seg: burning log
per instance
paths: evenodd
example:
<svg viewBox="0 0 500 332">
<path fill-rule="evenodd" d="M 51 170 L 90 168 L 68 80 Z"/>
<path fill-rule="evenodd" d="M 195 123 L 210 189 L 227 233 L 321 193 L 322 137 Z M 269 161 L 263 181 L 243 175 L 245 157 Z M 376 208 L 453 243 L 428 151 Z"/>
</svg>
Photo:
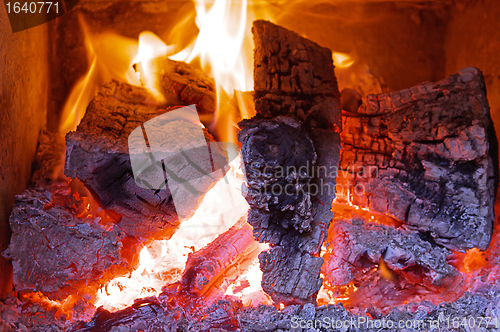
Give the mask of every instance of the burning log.
<svg viewBox="0 0 500 332">
<path fill-rule="evenodd" d="M 124 275 L 130 272 L 137 266 L 140 247 L 139 242 L 134 238 L 129 236 L 110 222 L 110 217 L 103 211 L 87 211 L 89 204 L 77 193 L 72 193 L 67 183 L 56 183 L 26 191 L 16 197 L 16 202 L 10 217 L 10 226 L 13 232 L 9 248 L 4 252 L 4 256 L 12 260 L 14 271 L 13 279 L 18 291 L 27 292 L 40 292 L 55 300 L 62 300 L 71 295 L 94 294 L 99 287 L 118 275 Z"/>
<path fill-rule="evenodd" d="M 119 221 L 119 227 L 128 234 L 146 240 L 170 237 L 178 226 L 178 217 L 168 184 L 162 188 L 156 188 L 149 186 L 139 186 L 133 174 L 130 153 L 141 155 L 150 155 L 144 150 L 152 146 L 164 146 L 172 141 L 177 145 L 179 137 L 174 137 L 156 127 L 153 132 L 148 132 L 147 141 L 143 136 L 145 131 L 143 123 L 170 110 L 154 104 L 152 97 L 144 89 L 113 81 L 104 86 L 100 92 L 90 103 L 84 117 L 75 132 L 70 132 L 66 137 L 67 152 L 66 157 L 65 172 L 67 176 L 81 180 L 103 207 Z M 160 173 L 163 182 L 165 172 L 176 178 L 182 185 L 190 186 L 189 180 L 194 179 L 196 186 L 192 191 L 181 192 L 185 217 L 193 213 L 204 195 L 224 173 L 213 173 L 209 176 L 202 177 L 197 173 L 202 169 L 210 172 L 221 169 L 227 164 L 226 154 L 215 144 L 210 144 L 210 156 L 206 156 L 199 151 L 182 154 L 170 161 L 176 165 L 159 164 L 159 168 L 151 168 L 151 173 Z M 133 130 L 142 126 L 143 131 L 134 131 L 142 134 L 141 138 L 145 148 L 140 151 L 129 151 L 128 139 Z M 199 136 L 200 127 L 187 121 L 180 120 L 169 125 L 185 124 L 183 140 Z M 203 128 L 203 134 L 207 142 L 213 142 L 213 137 Z M 170 165 L 176 170 L 169 170 Z"/>
<path fill-rule="evenodd" d="M 359 108 L 356 114 L 348 114 L 343 119 L 342 146 L 340 169 L 339 186 L 352 204 L 390 215 L 402 221 L 409 227 L 430 235 L 436 243 L 455 250 L 465 250 L 475 247 L 486 250 L 491 239 L 494 216 L 495 187 L 494 166 L 490 155 L 491 133 L 491 122 L 483 77 L 479 70 L 471 67 L 462 70 L 446 79 L 436 83 L 424 83 L 410 89 L 379 95 L 369 95 L 366 103 Z"/>
<path fill-rule="evenodd" d="M 246 216 L 227 231 L 219 236 L 207 246 L 189 255 L 182 278 L 182 289 L 186 289 L 190 292 L 199 295 L 205 293 L 210 286 L 218 281 L 221 276 L 230 277 L 227 272 L 235 264 L 252 258 L 252 254 L 256 257 L 259 251 L 259 244 L 253 239 L 251 226 L 246 221 Z"/>
<path fill-rule="evenodd" d="M 326 283 L 332 287 L 348 285 L 359 271 L 378 265 L 384 265 L 393 271 L 408 271 L 417 269 L 422 271 L 422 280 L 419 284 L 438 286 L 453 282 L 459 272 L 447 262 L 447 258 L 453 253 L 449 250 L 431 243 L 421 238 L 419 232 L 407 230 L 402 228 L 397 229 L 372 222 L 365 222 L 361 219 L 356 218 L 351 221 L 338 220 L 330 227 L 326 253 L 323 257 L 325 261 L 322 270 Z M 391 272 L 382 270 L 381 273 L 386 273 L 386 277 L 390 279 Z"/>
<path fill-rule="evenodd" d="M 255 67 L 254 71 L 255 101 L 257 116 L 240 123 L 242 130 L 237 137 L 242 144 L 242 158 L 245 168 L 248 191 L 247 199 L 251 207 L 247 220 L 254 228 L 254 236 L 261 242 L 267 242 L 275 246 L 259 256 L 263 273 L 262 287 L 276 302 L 293 303 L 315 302 L 315 297 L 322 283 L 319 277 L 322 260 L 318 256 L 332 217 L 331 203 L 335 195 L 335 177 L 330 176 L 330 169 L 338 167 L 340 142 L 340 97 L 334 72 L 331 51 L 288 30 L 264 21 L 255 21 L 252 29 L 255 45 Z"/>
<path fill-rule="evenodd" d="M 211 311 L 218 316 L 221 312 L 221 307 L 226 306 L 220 303 L 226 302 L 239 308 L 242 304 L 240 299 L 226 294 L 229 285 L 236 280 L 253 265 L 256 258 L 265 246 L 254 240 L 251 227 L 246 221 L 246 216 L 242 216 L 238 222 L 200 250 L 189 254 L 180 282 L 174 283 L 164 287 L 158 298 L 164 305 L 171 309 L 182 308 L 183 313 L 192 321 L 201 321 L 205 319 L 211 320 Z M 222 316 L 214 320 L 226 320 Z M 228 319 L 234 320 L 231 314 Z M 193 328 L 192 330 L 200 331 L 199 329 Z"/>
<path fill-rule="evenodd" d="M 187 105 L 196 104 L 197 109 L 200 114 L 211 114 L 215 112 L 216 106 L 216 89 L 214 80 L 203 71 L 183 62 L 175 61 L 169 59 L 165 57 L 161 57 L 154 60 L 154 65 L 158 68 L 160 85 L 165 92 L 167 101 L 176 95 Z"/>
</svg>

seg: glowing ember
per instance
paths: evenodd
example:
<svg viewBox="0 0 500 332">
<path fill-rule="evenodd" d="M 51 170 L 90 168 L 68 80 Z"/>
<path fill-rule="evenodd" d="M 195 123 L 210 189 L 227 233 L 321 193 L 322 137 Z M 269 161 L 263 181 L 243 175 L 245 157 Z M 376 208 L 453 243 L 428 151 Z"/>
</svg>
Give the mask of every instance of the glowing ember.
<svg viewBox="0 0 500 332">
<path fill-rule="evenodd" d="M 334 303 L 348 301 L 358 289 L 352 282 L 347 285 L 338 287 L 328 286 L 324 284 L 320 290 L 318 294 L 317 300 L 319 305 L 333 304 Z"/>
<path fill-rule="evenodd" d="M 485 259 L 485 254 L 477 249 L 478 248 L 475 248 L 468 250 L 464 258 L 462 267 L 462 271 L 463 271 L 469 274 L 473 273 L 474 271 L 486 266 L 487 262 L 486 257 Z"/>
<path fill-rule="evenodd" d="M 158 70 L 153 64 L 156 58 L 165 57 L 198 65 L 215 79 L 217 86 L 217 110 L 209 130 L 217 136 L 219 141 L 236 142 L 237 122 L 255 115 L 252 95 L 253 83 L 252 51 L 253 47 L 250 31 L 251 22 L 256 18 L 273 19 L 262 7 L 250 5 L 244 0 L 240 2 L 217 0 L 209 5 L 204 1 L 196 1 L 196 24 L 199 30 L 197 37 L 181 51 L 172 52 L 179 47 L 174 44 L 167 44 L 151 32 L 143 32 L 137 41 L 110 33 L 91 37 L 84 22 L 80 21 L 86 36 L 85 40 L 88 52 L 89 70 L 74 87 L 63 111 L 62 134 L 75 129 L 83 116 L 86 108 L 100 86 L 110 79 L 115 79 L 146 88 L 156 98 L 150 103 L 161 104 L 168 103 L 158 84 Z M 243 176 L 239 166 L 239 157 L 231 163 L 231 169 L 221 181 L 207 193 L 200 207 L 190 219 L 182 221 L 179 230 L 168 240 L 152 241 L 141 250 L 139 267 L 128 276 L 117 277 L 99 290 L 95 304 L 110 310 L 122 309 L 132 304 L 135 299 L 159 294 L 164 286 L 179 281 L 189 254 L 205 246 L 236 223 L 249 210 L 241 191 Z M 260 283 L 263 276 L 256 256 L 267 246 L 260 244 L 231 265 L 221 286 L 226 295 L 239 297 L 245 305 L 270 304 L 272 300 L 262 291 Z M 89 197 L 81 197 L 87 204 L 87 209 L 80 214 L 92 217 L 99 216 L 103 224 L 113 221 L 102 217 L 97 203 Z M 176 32 L 175 41 L 193 40 L 187 29 L 183 29 L 187 19 L 181 19 L 172 30 Z M 334 62 L 339 69 L 349 67 L 353 61 L 348 55 L 334 52 Z"/>
<path fill-rule="evenodd" d="M 249 208 L 241 193 L 242 175 L 237 157 L 231 164 L 231 169 L 217 185 L 207 193 L 200 207 L 190 219 L 182 221 L 180 228 L 169 240 L 154 241 L 143 248 L 140 255 L 140 265 L 131 275 L 116 278 L 99 290 L 95 305 L 111 310 L 121 309 L 132 304 L 136 298 L 160 294 L 162 286 L 179 280 L 189 254 L 202 248 L 232 226 Z M 252 95 L 243 93 L 252 89 L 251 43 L 246 1 L 239 3 L 216 1 L 208 11 L 204 3 L 196 3 L 197 23 L 200 30 L 198 38 L 183 51 L 169 56 L 172 60 L 199 61 L 203 69 L 214 77 L 218 85 L 219 108 L 212 130 L 219 133 L 219 139 L 234 142 L 237 130 L 235 123 L 244 115 L 250 117 L 253 113 Z M 159 38 L 151 32 L 142 32 L 138 42 L 110 33 L 94 36 L 88 34 L 85 24 L 81 21 L 87 36 L 86 41 L 91 65 L 88 72 L 75 87 L 64 111 L 64 124 L 60 127 L 63 132 L 74 130 L 83 116 L 86 106 L 97 90 L 105 81 L 113 78 L 146 88 L 156 99 L 155 103 L 165 103 L 164 95 L 158 90 L 157 73 L 151 64 L 155 58 L 168 55 L 169 47 Z M 268 303 L 269 301 L 260 288 L 261 273 L 256 258 L 262 247 L 252 254 L 249 271 L 238 268 L 237 275 L 232 277 L 225 287 L 231 286 L 227 294 L 243 298 L 245 303 Z M 95 208 L 89 200 L 88 211 L 81 211 L 90 215 Z M 232 283 L 239 284 L 239 289 L 232 287 Z M 236 98 L 232 99 L 236 89 Z M 246 47 L 243 51 L 246 37 Z M 246 60 L 242 54 L 247 54 Z"/>
<path fill-rule="evenodd" d="M 258 260 L 254 259 L 250 267 L 245 271 L 237 276 L 237 278 L 227 289 L 225 293 L 227 295 L 232 295 L 240 298 L 244 306 L 255 306 L 261 304 L 272 304 L 272 299 L 265 293 L 264 293 L 261 286 L 262 274 Z M 268 249 L 268 245 L 260 245 L 260 251 Z"/>
<path fill-rule="evenodd" d="M 368 208 L 362 207 L 357 206 L 350 203 L 346 204 L 338 203 L 337 197 L 332 204 L 332 211 L 334 211 L 334 218 L 332 224 L 336 220 L 347 219 L 351 219 L 356 217 L 360 217 L 370 222 L 373 222 L 394 227 L 399 227 L 403 224 L 396 219 L 388 215 L 379 212 L 373 211 Z"/>
<path fill-rule="evenodd" d="M 424 284 L 423 280 L 425 271 L 417 267 L 412 267 L 398 271 L 393 271 L 381 257 L 378 264 L 357 267 L 354 279 L 347 284 L 342 286 L 330 285 L 326 280 L 318 295 L 318 305 L 342 302 L 347 308 L 354 309 L 367 308 L 370 304 L 384 312 L 388 312 L 395 306 L 407 303 L 417 303 L 425 300 L 437 304 L 443 302 L 456 301 L 467 290 L 480 289 L 498 280 L 498 269 L 494 268 L 498 259 L 492 253 L 496 251 L 497 242 L 495 234 L 488 250 L 483 252 L 475 248 L 469 250 L 465 253 L 453 252 L 446 258 L 446 262 L 457 269 L 457 275 L 449 281 L 441 285 Z M 336 220 L 347 219 L 351 220 L 356 217 L 397 228 L 402 226 L 398 221 L 390 217 L 348 204 L 334 203 L 333 208 L 335 215 L 331 227 L 335 224 Z M 322 251 L 322 257 L 328 254 L 328 247 L 324 245 Z M 498 230 L 493 233 L 498 234 Z"/>
<path fill-rule="evenodd" d="M 95 306 L 102 306 L 109 310 L 118 310 L 131 305 L 136 298 L 157 295 L 161 292 L 161 288 L 167 284 L 179 281 L 182 272 L 189 254 L 200 249 L 208 244 L 232 226 L 248 211 L 248 205 L 241 192 L 241 186 L 243 179 L 243 175 L 239 166 L 240 160 L 237 158 L 230 163 L 231 170 L 207 193 L 198 209 L 190 219 L 182 221 L 180 228 L 169 240 L 155 241 L 142 249 L 140 257 L 140 266 L 129 276 L 116 278 L 98 291 L 98 299 Z M 257 283 L 260 287 L 260 278 Z"/>
</svg>

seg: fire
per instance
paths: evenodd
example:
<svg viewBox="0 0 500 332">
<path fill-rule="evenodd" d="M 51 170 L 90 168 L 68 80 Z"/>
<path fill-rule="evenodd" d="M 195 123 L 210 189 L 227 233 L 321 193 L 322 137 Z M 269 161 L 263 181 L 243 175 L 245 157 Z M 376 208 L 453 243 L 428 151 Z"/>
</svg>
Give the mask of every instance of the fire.
<svg viewBox="0 0 500 332">
<path fill-rule="evenodd" d="M 175 53 L 182 41 L 192 40 L 191 31 L 185 26 L 191 14 L 180 20 L 172 30 L 175 34 L 174 44 L 167 44 L 152 32 L 146 31 L 140 34 L 138 41 L 109 32 L 95 36 L 91 35 L 85 22 L 80 18 L 79 22 L 86 37 L 85 41 L 89 66 L 87 73 L 75 84 L 63 108 L 60 132 L 64 134 L 69 131 L 75 130 L 83 115 L 88 104 L 103 84 L 110 79 L 118 79 L 134 85 L 146 87 L 160 104 L 166 101 L 158 86 L 156 70 L 152 64 L 154 58 L 165 56 L 173 60 L 199 64 L 203 70 L 214 78 L 217 86 L 217 112 L 210 129 L 218 135 L 220 140 L 236 143 L 237 122 L 243 118 L 252 117 L 255 113 L 251 91 L 253 90 L 253 69 L 252 60 L 253 44 L 250 33 L 252 20 L 259 18 L 274 21 L 267 6 L 249 5 L 247 1 L 217 0 L 213 2 L 201 0 L 195 2 L 196 22 L 199 32 L 192 42 L 181 50 Z M 348 54 L 333 52 L 334 65 L 340 69 L 347 68 L 355 62 Z"/>
<path fill-rule="evenodd" d="M 158 85 L 158 70 L 153 61 L 160 57 L 167 57 L 172 60 L 187 62 L 200 67 L 215 79 L 217 91 L 217 109 L 211 124 L 206 124 L 210 131 L 216 135 L 219 141 L 236 143 L 237 124 L 241 119 L 251 117 L 255 114 L 252 95 L 253 85 L 253 44 L 250 32 L 252 21 L 257 18 L 272 20 L 267 7 L 243 1 L 214 0 L 210 2 L 202 0 L 195 2 L 197 35 L 194 39 L 191 30 L 186 27 L 193 13 L 181 19 L 172 30 L 175 34 L 168 43 L 148 30 L 140 34 L 138 41 L 108 32 L 93 36 L 82 19 L 80 23 L 86 36 L 87 58 L 90 65 L 88 71 L 75 85 L 64 107 L 60 130 L 62 134 L 75 129 L 84 115 L 86 107 L 102 85 L 112 78 L 145 88 L 156 98 L 150 102 L 160 105 L 167 103 L 166 96 Z M 189 220 L 182 220 L 180 228 L 169 240 L 152 241 L 141 250 L 139 267 L 128 276 L 117 277 L 99 290 L 94 304 L 112 311 L 128 307 L 137 298 L 158 295 L 163 287 L 180 280 L 189 254 L 205 246 L 236 223 L 249 209 L 241 191 L 243 176 L 237 157 L 231 164 L 231 170 L 207 193 L 197 212 Z M 263 292 L 260 283 L 263 276 L 256 256 L 267 247 L 259 244 L 243 257 L 241 262 L 236 262 L 228 268 L 231 272 L 227 272 L 222 283 L 224 295 L 239 297 L 245 305 L 271 304 L 271 298 Z M 79 213 L 90 216 L 99 215 L 103 223 L 114 222 L 100 216 L 105 214 L 90 196 L 81 196 L 87 208 Z M 346 68 L 352 64 L 352 59 L 346 54 L 334 53 L 333 57 L 338 68 Z"/>
<path fill-rule="evenodd" d="M 182 221 L 180 228 L 169 240 L 157 240 L 143 248 L 140 255 L 140 266 L 129 276 L 119 277 L 114 279 L 98 291 L 96 305 L 112 311 L 122 309 L 132 304 L 135 299 L 143 297 L 158 295 L 163 287 L 168 284 L 179 281 L 189 254 L 200 249 L 210 243 L 220 234 L 227 230 L 247 212 L 248 205 L 240 190 L 244 175 L 239 167 L 240 160 L 237 158 L 230 163 L 231 169 L 205 196 L 201 204 L 193 216 L 189 219 Z M 260 279 L 253 278 L 248 275 L 248 280 L 253 291 L 260 286 Z M 246 296 L 248 292 L 243 292 L 241 296 Z"/>
<path fill-rule="evenodd" d="M 74 88 L 64 108 L 61 132 L 74 130 L 84 114 L 86 107 L 100 86 L 109 79 L 116 79 L 146 88 L 155 98 L 154 103 L 163 104 L 166 100 L 157 82 L 158 68 L 154 68 L 154 59 L 166 56 L 173 60 L 197 64 L 216 80 L 218 103 L 216 115 L 210 129 L 215 132 L 221 141 L 235 142 L 237 130 L 236 124 L 241 118 L 254 115 L 251 91 L 253 87 L 252 72 L 252 43 L 250 35 L 250 24 L 247 1 L 233 2 L 216 0 L 210 8 L 203 2 L 196 2 L 196 23 L 199 30 L 198 37 L 184 49 L 174 54 L 170 51 L 178 49 L 177 45 L 169 45 L 151 32 L 142 32 L 137 41 L 110 33 L 91 36 L 84 21 L 80 22 L 86 34 L 86 43 L 88 51 L 89 70 Z M 207 245 L 237 222 L 249 209 L 241 191 L 243 176 L 237 157 L 231 164 L 231 169 L 222 180 L 208 192 L 195 214 L 189 220 L 183 220 L 179 229 L 169 240 L 153 241 L 141 250 L 139 267 L 129 275 L 114 279 L 98 291 L 95 306 L 102 306 L 109 310 L 117 310 L 130 306 L 136 298 L 158 295 L 167 284 L 179 281 L 189 254 Z M 258 246 L 246 260 L 251 260 L 244 269 L 238 263 L 236 276 L 224 283 L 227 295 L 239 296 L 245 304 L 270 303 L 270 299 L 263 292 L 260 285 L 262 275 L 256 257 L 265 246 Z M 177 39 L 189 39 L 187 30 L 179 29 L 184 22 L 180 21 L 179 26 L 172 29 L 178 31 Z M 91 214 L 96 211 L 95 202 L 89 200 L 87 208 L 82 214 Z"/>
<path fill-rule="evenodd" d="M 333 54 L 333 58 L 335 66 L 338 68 L 346 68 L 351 66 L 354 62 L 354 61 L 350 55 L 344 53 L 334 52 Z"/>
<path fill-rule="evenodd" d="M 386 214 L 370 210 L 369 208 L 360 207 L 349 202 L 347 203 L 341 203 L 342 201 L 336 198 L 332 205 L 332 211 L 334 211 L 334 217 L 332 223 L 333 223 L 337 220 L 359 218 L 364 219 L 369 222 L 379 223 L 385 225 L 393 227 L 399 227 L 403 224 L 398 220 Z"/>
<path fill-rule="evenodd" d="M 83 183 L 76 179 L 75 179 L 70 182 L 70 186 L 72 193 L 70 202 L 63 204 L 73 209 L 75 215 L 81 218 L 86 218 L 94 221 L 101 225 L 104 229 L 109 230 L 111 229 L 116 220 L 97 203 Z"/>
<path fill-rule="evenodd" d="M 251 23 L 247 21 L 248 7 L 247 0 L 237 1 L 215 1 L 211 7 L 207 9 L 207 1 L 196 1 L 196 23 L 199 29 L 199 34 L 195 41 L 184 50 L 170 57 L 171 59 L 190 63 L 198 59 L 203 69 L 214 78 L 218 86 L 231 95 L 234 90 L 243 91 L 253 90 L 251 46 L 245 38 Z M 247 48 L 251 52 L 245 52 L 244 43 Z"/>
<path fill-rule="evenodd" d="M 251 94 L 245 92 L 253 90 L 253 77 L 252 54 L 253 44 L 250 34 L 251 23 L 257 14 L 249 10 L 247 0 L 238 1 L 216 0 L 210 8 L 207 0 L 195 1 L 196 9 L 196 24 L 199 29 L 199 34 L 195 40 L 183 50 L 171 56 L 170 59 L 189 63 L 198 62 L 204 71 L 213 77 L 217 86 L 217 111 L 214 121 L 210 127 L 211 131 L 218 133 L 219 139 L 229 142 L 236 142 L 235 138 L 238 130 L 236 123 L 244 117 L 249 117 L 253 115 L 253 100 Z M 270 19 L 269 15 L 259 17 Z"/>
<path fill-rule="evenodd" d="M 153 33 L 147 31 L 140 34 L 138 44 L 138 52 L 136 56 L 132 61 L 133 65 L 132 66 L 137 73 L 138 82 L 133 80 L 133 75 L 130 74 L 130 66 L 128 75 L 130 84 L 141 85 L 147 88 L 157 100 L 160 104 L 166 101 L 161 91 L 159 90 L 156 71 L 152 64 L 152 60 L 156 58 L 166 56 L 168 47 L 160 38 Z"/>
<path fill-rule="evenodd" d="M 324 305 L 348 301 L 354 294 L 358 289 L 352 281 L 348 284 L 343 286 L 331 286 L 324 283 L 319 292 L 317 300 L 319 305 Z"/>
<path fill-rule="evenodd" d="M 97 36 L 92 36 L 86 24 L 80 16 L 79 21 L 85 36 L 84 42 L 87 50 L 87 59 L 89 67 L 85 75 L 76 83 L 66 101 L 62 111 L 60 126 L 60 133 L 64 136 L 67 132 L 75 130 L 82 118 L 89 103 L 102 85 L 112 78 L 132 83 L 138 85 L 139 83 L 135 74 L 132 69 L 133 60 L 138 52 L 138 45 L 137 41 L 108 32 Z"/>
<path fill-rule="evenodd" d="M 487 262 L 486 257 L 485 259 L 485 254 L 477 249 L 478 248 L 469 249 L 466 253 L 463 261 L 461 270 L 466 273 L 470 274 L 477 270 L 486 266 Z"/>
<path fill-rule="evenodd" d="M 381 257 L 379 262 L 378 269 L 379 272 L 381 276 L 385 279 L 390 281 L 394 281 L 396 278 L 396 277 L 395 273 L 388 268 L 387 265 L 382 257 Z"/>
</svg>

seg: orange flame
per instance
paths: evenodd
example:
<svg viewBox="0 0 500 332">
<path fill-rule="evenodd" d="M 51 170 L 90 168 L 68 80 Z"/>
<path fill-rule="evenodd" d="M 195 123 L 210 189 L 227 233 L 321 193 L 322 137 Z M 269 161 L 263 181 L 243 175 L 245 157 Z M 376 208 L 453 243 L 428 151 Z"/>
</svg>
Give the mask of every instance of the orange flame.
<svg viewBox="0 0 500 332">
<path fill-rule="evenodd" d="M 351 66 L 354 62 L 354 61 L 349 55 L 344 53 L 334 52 L 333 55 L 334 65 L 335 63 L 336 68 L 346 68 Z"/>
<path fill-rule="evenodd" d="M 239 167 L 240 160 L 237 158 L 230 163 L 231 169 L 205 196 L 200 206 L 191 218 L 183 221 L 176 233 L 168 240 L 157 240 L 142 249 L 140 256 L 140 263 L 138 268 L 129 276 L 115 278 L 100 290 L 97 295 L 98 299 L 95 305 L 112 311 L 122 309 L 132 304 L 135 299 L 142 297 L 158 295 L 166 284 L 179 281 L 189 254 L 202 248 L 231 227 L 248 211 L 248 205 L 240 190 L 244 175 Z M 257 283 L 260 287 L 260 281 L 250 277 L 254 291 Z M 247 294 L 242 292 L 241 296 Z"/>
<path fill-rule="evenodd" d="M 104 83 L 112 78 L 129 82 L 136 85 L 140 84 L 135 73 L 132 69 L 133 60 L 138 52 L 138 45 L 137 41 L 111 33 L 104 33 L 98 36 L 91 36 L 86 24 L 81 18 L 79 21 L 85 36 L 85 44 L 87 51 L 87 60 L 90 65 L 85 75 L 76 83 L 66 101 L 62 111 L 60 127 L 60 133 L 64 135 L 68 132 L 75 130 L 85 113 L 86 108 L 99 89 Z"/>
<path fill-rule="evenodd" d="M 241 117 L 253 114 L 252 94 L 245 92 L 252 89 L 251 42 L 249 35 L 250 28 L 247 19 L 247 2 L 235 3 L 217 0 L 209 9 L 201 2 L 196 3 L 197 23 L 200 31 L 197 39 L 182 51 L 175 54 L 168 54 L 168 50 L 175 50 L 175 45 L 169 46 L 151 32 L 142 32 L 138 42 L 112 33 L 91 36 L 84 22 L 80 22 L 86 34 L 85 42 L 87 46 L 90 65 L 88 72 L 76 85 L 64 108 L 61 129 L 62 133 L 74 130 L 84 114 L 87 105 L 104 82 L 112 78 L 147 88 L 160 103 L 165 101 L 158 86 L 156 69 L 151 64 L 156 57 L 168 56 L 174 60 L 193 62 L 199 61 L 203 69 L 216 79 L 219 105 L 212 130 L 219 131 L 219 139 L 235 143 L 237 130 L 235 124 Z M 99 290 L 95 305 L 111 310 L 117 310 L 132 304 L 136 298 L 160 294 L 162 286 L 179 280 L 189 254 L 203 247 L 229 228 L 249 209 L 241 193 L 242 172 L 239 168 L 239 158 L 232 162 L 230 171 L 218 184 L 207 193 L 201 205 L 193 217 L 182 222 L 179 230 L 169 240 L 154 241 L 141 250 L 139 267 L 128 276 L 116 278 Z M 247 270 L 238 268 L 239 275 L 224 286 L 230 287 L 227 294 L 247 298 L 246 304 L 270 302 L 261 290 L 258 264 L 253 263 Z M 248 285 L 238 290 L 231 285 L 235 283 Z M 87 210 L 81 213 L 89 213 L 95 209 L 90 202 Z"/>
<path fill-rule="evenodd" d="M 152 66 L 152 61 L 156 58 L 166 56 L 168 47 L 160 38 L 153 33 L 148 31 L 140 33 L 138 47 L 138 52 L 132 61 L 134 69 L 138 73 L 137 77 L 139 80 L 140 84 L 132 78 L 134 76 L 130 74 L 130 66 L 129 69 L 129 82 L 136 85 L 141 85 L 147 88 L 152 95 L 161 103 L 165 102 L 164 97 L 158 86 L 156 71 Z M 142 67 L 139 69 L 136 67 L 138 66 Z"/>
<path fill-rule="evenodd" d="M 196 1 L 196 23 L 199 29 L 199 33 L 196 39 L 183 50 L 171 56 L 170 59 L 179 61 L 192 62 L 199 62 L 204 71 L 213 77 L 217 86 L 217 108 L 216 115 L 210 129 L 218 134 L 220 140 L 231 142 L 236 142 L 236 135 L 238 130 L 236 123 L 242 118 L 254 115 L 252 95 L 243 93 L 253 89 L 252 68 L 252 53 L 253 45 L 250 33 L 251 17 L 255 18 L 256 13 L 248 10 L 247 0 L 238 1 L 216 0 L 209 8 L 207 0 Z M 271 18 L 267 16 L 263 18 Z"/>
<path fill-rule="evenodd" d="M 485 254 L 478 249 L 474 248 L 467 251 L 463 260 L 461 271 L 470 274 L 479 269 L 487 265 L 487 261 L 485 257 Z"/>
<path fill-rule="evenodd" d="M 237 1 L 225 1 L 217 0 L 208 10 L 206 1 L 196 1 L 196 23 L 200 31 L 195 41 L 184 50 L 170 57 L 172 60 L 184 61 L 189 63 L 197 59 L 201 62 L 202 68 L 213 77 L 219 86 L 228 94 L 232 94 L 234 90 L 249 91 L 253 89 L 251 57 L 243 49 L 245 34 L 250 31 L 247 22 L 247 0 Z"/>
<path fill-rule="evenodd" d="M 396 274 L 391 270 L 387 267 L 387 265 L 382 257 L 381 257 L 379 262 L 378 269 L 380 275 L 385 279 L 390 281 L 394 281 L 396 278 Z"/>
</svg>

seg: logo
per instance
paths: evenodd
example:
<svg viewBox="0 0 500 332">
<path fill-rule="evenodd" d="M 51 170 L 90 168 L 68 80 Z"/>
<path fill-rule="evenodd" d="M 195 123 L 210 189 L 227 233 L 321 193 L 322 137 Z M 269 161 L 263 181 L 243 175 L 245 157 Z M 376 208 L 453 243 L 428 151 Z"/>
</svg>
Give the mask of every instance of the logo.
<svg viewBox="0 0 500 332">
<path fill-rule="evenodd" d="M 205 137 L 204 128 L 199 118 L 195 105 L 189 105 L 160 115 L 144 123 L 133 130 L 128 139 L 129 154 L 135 181 L 139 187 L 154 190 L 170 190 L 174 205 L 179 218 L 185 218 L 191 215 L 198 202 L 215 183 L 220 180 L 220 186 L 226 186 L 220 194 L 230 201 L 233 195 L 241 195 L 240 191 L 235 192 L 234 187 L 238 185 L 233 178 L 225 174 L 230 170 L 229 163 L 239 156 L 239 148 L 236 144 L 221 142 L 208 142 Z M 231 204 L 227 204 L 226 210 L 232 209 Z"/>
</svg>

